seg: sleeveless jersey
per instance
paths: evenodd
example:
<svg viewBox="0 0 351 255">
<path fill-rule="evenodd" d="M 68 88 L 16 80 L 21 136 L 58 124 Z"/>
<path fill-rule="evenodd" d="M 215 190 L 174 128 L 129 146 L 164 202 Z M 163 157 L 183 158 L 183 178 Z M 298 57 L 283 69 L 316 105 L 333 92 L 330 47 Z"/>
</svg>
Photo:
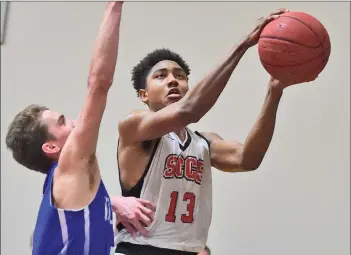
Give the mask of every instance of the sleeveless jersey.
<svg viewBox="0 0 351 255">
<path fill-rule="evenodd" d="M 91 203 L 83 208 L 76 210 L 65 210 L 56 208 L 52 201 L 52 190 L 53 174 L 57 164 L 56 162 L 51 168 L 46 177 L 43 189 L 43 195 L 36 223 L 33 239 L 33 246 L 32 255 L 91 255 L 110 255 L 114 246 L 113 216 L 110 198 L 102 180 L 95 196 Z"/>
<path fill-rule="evenodd" d="M 206 244 L 212 215 L 212 185 L 211 168 L 209 150 L 209 145 L 206 139 L 197 132 L 193 132 L 189 129 L 186 129 L 187 137 L 183 143 L 176 134 L 172 132 L 158 139 L 147 166 L 142 177 L 136 185 L 130 190 L 124 190 L 121 182 L 123 196 L 133 196 L 152 201 L 156 206 L 154 221 L 147 229 L 150 231 L 151 237 L 138 236 L 134 239 L 125 229 L 121 229 L 117 234 L 115 239 L 116 243 L 124 242 L 144 245 L 148 245 L 156 247 L 189 252 L 199 252 L 204 249 Z"/>
</svg>

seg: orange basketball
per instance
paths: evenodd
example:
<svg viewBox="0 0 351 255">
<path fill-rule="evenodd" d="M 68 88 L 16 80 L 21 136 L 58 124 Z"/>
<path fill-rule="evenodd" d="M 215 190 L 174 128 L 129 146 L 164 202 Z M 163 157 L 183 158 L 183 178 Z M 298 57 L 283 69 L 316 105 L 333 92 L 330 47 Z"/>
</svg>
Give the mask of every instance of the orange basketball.
<svg viewBox="0 0 351 255">
<path fill-rule="evenodd" d="M 266 25 L 261 34 L 258 44 L 259 56 L 262 64 L 266 71 L 273 77 L 284 82 L 292 82 L 297 83 L 309 81 L 315 79 L 318 75 L 325 67 L 329 59 L 331 48 L 330 39 L 328 33 L 322 24 L 315 18 L 307 13 L 299 12 L 288 12 L 281 15 L 280 17 Z"/>
</svg>

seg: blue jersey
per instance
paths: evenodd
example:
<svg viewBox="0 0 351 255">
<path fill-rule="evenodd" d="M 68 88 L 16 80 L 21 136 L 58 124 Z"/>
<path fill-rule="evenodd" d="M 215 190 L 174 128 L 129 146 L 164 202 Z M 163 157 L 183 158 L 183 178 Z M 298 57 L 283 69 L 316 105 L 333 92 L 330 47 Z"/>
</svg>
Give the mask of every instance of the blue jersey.
<svg viewBox="0 0 351 255">
<path fill-rule="evenodd" d="M 107 191 L 101 179 L 101 182 L 95 197 L 91 203 L 82 209 L 74 210 L 65 210 L 56 208 L 52 203 L 52 186 L 53 174 L 57 164 L 56 162 L 52 167 L 48 173 L 43 188 L 43 196 L 38 215 L 33 238 L 33 246 L 32 255 L 39 255 L 110 255 L 114 245 L 113 219 L 111 202 Z"/>
</svg>

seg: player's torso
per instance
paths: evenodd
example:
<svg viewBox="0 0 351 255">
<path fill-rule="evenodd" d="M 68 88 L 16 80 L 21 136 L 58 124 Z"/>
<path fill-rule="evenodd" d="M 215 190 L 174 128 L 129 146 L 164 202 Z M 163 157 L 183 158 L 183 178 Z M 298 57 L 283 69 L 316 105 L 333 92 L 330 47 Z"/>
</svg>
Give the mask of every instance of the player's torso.
<svg viewBox="0 0 351 255">
<path fill-rule="evenodd" d="M 114 245 L 113 238 L 113 217 L 110 199 L 102 181 L 96 194 L 90 204 L 79 210 L 67 210 L 57 209 L 52 205 L 51 198 L 51 185 L 52 181 L 49 178 L 43 197 L 39 211 L 33 238 L 33 255 L 62 254 L 71 255 L 93 255 L 97 254 L 110 255 Z"/>
<path fill-rule="evenodd" d="M 208 143 L 201 137 L 187 128 L 187 138 L 182 142 L 174 133 L 170 133 L 162 137 L 159 141 L 154 151 L 145 177 L 140 192 L 140 198 L 149 200 L 153 202 L 157 205 L 154 222 L 149 228 L 151 234 L 151 238 L 138 237 L 134 239 L 124 230 L 119 233 L 118 238 L 118 242 L 122 241 L 140 244 L 146 244 L 158 247 L 178 250 L 193 251 L 197 252 L 205 247 L 212 214 L 212 191 L 211 170 Z"/>
</svg>

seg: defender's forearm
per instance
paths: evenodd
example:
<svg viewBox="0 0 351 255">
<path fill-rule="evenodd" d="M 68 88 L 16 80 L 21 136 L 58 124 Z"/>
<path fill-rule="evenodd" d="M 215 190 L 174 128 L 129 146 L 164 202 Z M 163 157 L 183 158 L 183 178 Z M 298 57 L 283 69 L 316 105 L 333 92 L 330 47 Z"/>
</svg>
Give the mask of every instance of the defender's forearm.
<svg viewBox="0 0 351 255">
<path fill-rule="evenodd" d="M 202 117 L 211 109 L 219 97 L 229 80 L 232 73 L 242 57 L 248 49 L 249 47 L 245 40 L 238 45 L 222 63 L 202 80 L 192 89 L 188 93 L 184 99 L 185 104 L 187 109 L 195 115 L 195 119 L 199 120 Z"/>
<path fill-rule="evenodd" d="M 111 86 L 115 70 L 118 49 L 119 37 L 119 32 L 122 8 L 122 2 L 108 2 L 105 11 L 102 23 L 100 27 L 99 33 L 94 46 L 92 59 L 91 60 L 89 74 L 89 86 L 96 83 L 100 84 L 108 89 Z"/>
<path fill-rule="evenodd" d="M 282 90 L 269 87 L 266 97 L 259 116 L 257 120 L 249 134 L 244 144 L 243 152 L 242 164 L 252 169 L 256 169 L 261 163 L 268 149 L 273 136 L 275 126 L 277 110 L 282 94 Z"/>
</svg>

